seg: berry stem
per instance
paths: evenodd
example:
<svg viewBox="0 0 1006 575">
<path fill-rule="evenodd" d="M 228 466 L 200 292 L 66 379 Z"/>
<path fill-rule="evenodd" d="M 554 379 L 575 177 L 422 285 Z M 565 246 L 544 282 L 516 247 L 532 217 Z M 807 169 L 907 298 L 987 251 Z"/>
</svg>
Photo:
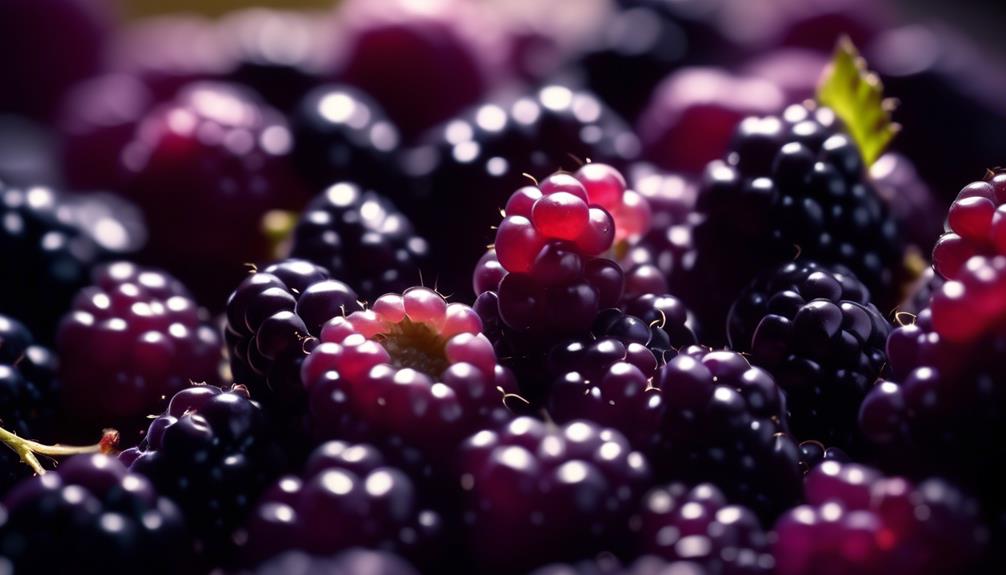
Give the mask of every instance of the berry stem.
<svg viewBox="0 0 1006 575">
<path fill-rule="evenodd" d="M 0 441 L 20 456 L 21 461 L 33 469 L 36 474 L 43 476 L 46 472 L 35 455 L 60 456 L 91 453 L 107 453 L 113 451 L 118 442 L 119 434 L 115 429 L 104 429 L 102 439 L 96 444 L 85 446 L 71 446 L 58 444 L 52 445 L 42 444 L 32 440 L 20 437 L 0 426 Z"/>
</svg>

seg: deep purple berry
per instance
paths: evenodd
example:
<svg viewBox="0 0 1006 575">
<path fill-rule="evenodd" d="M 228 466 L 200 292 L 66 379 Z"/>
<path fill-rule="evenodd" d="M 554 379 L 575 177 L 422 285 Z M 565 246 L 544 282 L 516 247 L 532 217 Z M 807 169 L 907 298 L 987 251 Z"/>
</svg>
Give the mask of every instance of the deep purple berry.
<svg viewBox="0 0 1006 575">
<path fill-rule="evenodd" d="M 251 575 L 349 575 L 354 574 L 381 575 L 419 575 L 418 571 L 403 560 L 389 552 L 358 549 L 351 549 L 332 556 L 316 556 L 298 551 L 287 552 L 258 566 L 252 570 L 245 572 Z"/>
</svg>

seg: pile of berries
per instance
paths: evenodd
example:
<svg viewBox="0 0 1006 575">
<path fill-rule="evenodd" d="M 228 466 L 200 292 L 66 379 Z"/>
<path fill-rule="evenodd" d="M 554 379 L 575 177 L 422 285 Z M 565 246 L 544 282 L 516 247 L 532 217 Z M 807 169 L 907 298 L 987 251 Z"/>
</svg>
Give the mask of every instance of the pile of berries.
<svg viewBox="0 0 1006 575">
<path fill-rule="evenodd" d="M 0 573 L 452 575 L 925 575 L 1002 573 L 1006 564 L 1006 441 L 1006 185 L 1002 66 L 941 27 L 902 24 L 873 3 L 625 0 L 436 0 L 344 0 L 331 10 L 244 9 L 213 19 L 187 15 L 117 17 L 112 0 L 0 0 Z M 218 0 L 179 0 L 218 15 Z"/>
</svg>

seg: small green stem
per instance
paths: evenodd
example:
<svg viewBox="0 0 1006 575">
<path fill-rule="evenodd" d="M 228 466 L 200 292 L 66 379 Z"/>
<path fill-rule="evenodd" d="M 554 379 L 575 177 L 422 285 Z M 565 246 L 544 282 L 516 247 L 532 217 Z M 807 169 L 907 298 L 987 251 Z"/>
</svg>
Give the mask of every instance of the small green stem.
<svg viewBox="0 0 1006 575">
<path fill-rule="evenodd" d="M 20 437 L 0 426 L 0 441 L 17 454 L 23 463 L 29 466 L 37 475 L 43 475 L 46 471 L 35 455 L 62 456 L 91 453 L 107 453 L 113 450 L 118 440 L 118 432 L 110 429 L 105 430 L 101 439 L 97 444 L 86 446 L 71 446 L 58 444 L 52 445 L 45 445 L 32 440 Z"/>
</svg>

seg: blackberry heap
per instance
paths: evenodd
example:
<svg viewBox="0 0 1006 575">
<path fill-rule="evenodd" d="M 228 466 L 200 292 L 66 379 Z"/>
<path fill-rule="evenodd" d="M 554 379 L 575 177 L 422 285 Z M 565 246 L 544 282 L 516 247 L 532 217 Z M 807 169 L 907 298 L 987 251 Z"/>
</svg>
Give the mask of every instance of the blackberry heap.
<svg viewBox="0 0 1006 575">
<path fill-rule="evenodd" d="M 147 236 L 137 209 L 125 201 L 107 196 L 74 196 L 43 187 L 12 187 L 0 182 L 0 265 L 13 280 L 0 283 L 0 313 L 17 315 L 42 341 L 51 341 L 56 324 L 70 305 L 75 293 L 87 284 L 93 268 L 102 261 L 130 255 L 139 250 Z"/>
<path fill-rule="evenodd" d="M 399 292 L 416 283 L 422 276 L 422 268 L 428 265 L 429 251 L 426 241 L 414 233 L 409 219 L 390 202 L 374 192 L 365 191 L 355 184 L 342 182 L 332 185 L 308 204 L 293 234 L 291 256 L 307 260 L 325 268 L 334 277 L 354 287 L 363 298 L 371 301 L 388 292 Z"/>
<path fill-rule="evenodd" d="M 168 575 L 192 569 L 190 543 L 186 533 L 186 520 L 176 505 L 158 493 L 145 477 L 129 471 L 118 460 L 105 455 L 77 455 L 62 463 L 57 470 L 21 482 L 5 499 L 6 511 L 0 506 L 0 555 L 11 572 L 30 574 L 84 572 L 126 574 L 141 572 Z"/>
<path fill-rule="evenodd" d="M 887 359 L 884 350 L 891 327 L 871 302 L 868 291 L 848 270 L 840 266 L 827 267 L 802 259 L 762 273 L 741 294 L 731 308 L 728 318 L 728 336 L 732 349 L 746 354 L 751 363 L 769 371 L 786 394 L 792 431 L 799 439 L 813 439 L 849 448 L 857 444 L 856 420 L 860 404 L 876 380 L 884 375 Z"/>
<path fill-rule="evenodd" d="M 406 156 L 403 169 L 412 182 L 407 194 L 390 197 L 409 214 L 420 233 L 430 241 L 433 254 L 452 254 L 452 267 L 439 270 L 439 286 L 462 297 L 469 288 L 471 266 L 483 255 L 485 246 L 493 242 L 493 227 L 499 223 L 499 212 L 514 191 L 530 182 L 524 174 L 540 177 L 562 168 L 575 169 L 585 160 L 608 163 L 617 168 L 623 167 L 638 154 L 639 143 L 627 126 L 590 93 L 551 83 L 523 97 L 482 105 L 432 131 Z M 444 220 L 452 222 L 450 226 L 443 226 Z"/>
<path fill-rule="evenodd" d="M 327 556 L 355 546 L 393 550 L 412 559 L 431 559 L 444 527 L 438 513 L 420 506 L 421 494 L 404 472 L 388 464 L 379 451 L 370 445 L 331 441 L 320 445 L 308 459 L 302 474 L 282 476 L 260 499 L 247 524 L 246 557 L 259 563 L 285 551 L 301 550 L 320 556 Z"/>
<path fill-rule="evenodd" d="M 403 560 L 389 552 L 358 549 L 351 549 L 332 556 L 315 556 L 299 551 L 290 551 L 266 562 L 249 571 L 241 571 L 242 575 L 246 574 L 253 575 L 356 575 L 360 574 L 375 575 L 419 575 L 418 571 Z"/>
<path fill-rule="evenodd" d="M 200 554 L 210 561 L 226 558 L 232 545 L 231 532 L 241 525 L 254 502 L 283 469 L 284 457 L 270 433 L 264 414 L 258 405 L 248 399 L 247 391 L 239 386 L 227 391 L 211 386 L 194 386 L 176 393 L 163 414 L 152 421 L 146 435 L 138 446 L 123 451 L 119 457 L 132 471 L 148 477 L 159 492 L 173 500 L 181 509 Z"/>
<path fill-rule="evenodd" d="M 711 330 L 724 324 L 724 310 L 758 271 L 792 259 L 797 254 L 826 265 L 842 264 L 864 281 L 879 306 L 886 308 L 895 304 L 903 277 L 903 247 L 895 221 L 867 177 L 859 149 L 830 109 L 808 105 L 789 106 L 780 117 L 749 117 L 739 124 L 729 156 L 708 166 L 697 206 L 702 218 L 692 232 L 691 251 L 671 271 L 670 288 L 697 312 L 700 322 Z M 717 339 L 722 335 L 711 331 L 710 335 Z M 718 286 L 715 290 L 704 289 L 710 285 Z"/>
<path fill-rule="evenodd" d="M 649 479 L 649 468 L 644 457 L 632 449 L 620 433 L 588 422 L 578 421 L 556 427 L 522 416 L 497 431 L 483 430 L 470 437 L 462 447 L 458 476 L 469 513 L 465 515 L 467 543 L 477 565 L 485 571 L 513 572 L 553 561 L 581 559 L 598 550 L 623 551 L 627 544 L 627 519 Z"/>
<path fill-rule="evenodd" d="M 71 310 L 60 324 L 56 344 L 60 359 L 61 404 L 65 417 L 83 429 L 115 426 L 129 442 L 137 439 L 148 425 L 148 416 L 162 411 L 172 395 L 194 382 L 218 384 L 222 349 L 220 339 L 205 310 L 199 307 L 182 284 L 170 275 L 124 262 L 117 262 L 95 269 L 91 286 L 80 291 Z"/>
</svg>

